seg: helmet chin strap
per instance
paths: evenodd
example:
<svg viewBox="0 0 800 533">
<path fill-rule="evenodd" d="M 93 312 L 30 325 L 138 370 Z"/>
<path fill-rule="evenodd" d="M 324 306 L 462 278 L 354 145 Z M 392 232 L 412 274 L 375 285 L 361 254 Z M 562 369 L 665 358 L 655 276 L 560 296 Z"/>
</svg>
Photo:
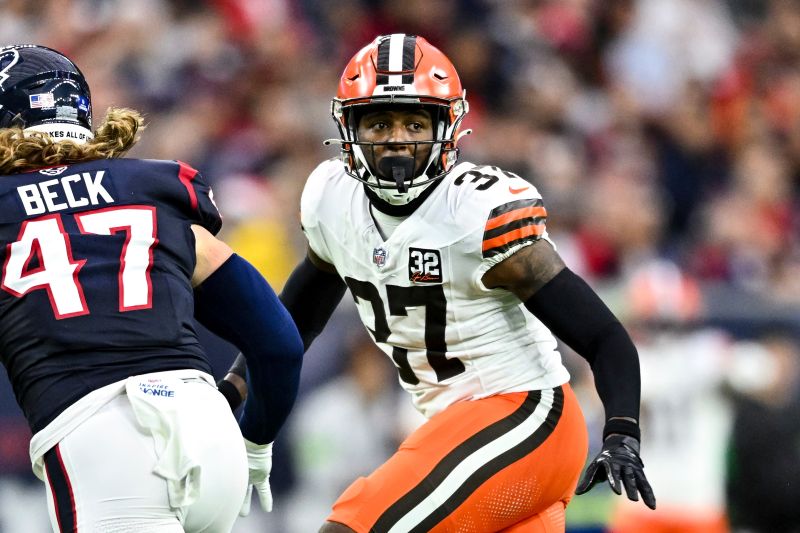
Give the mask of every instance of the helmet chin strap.
<svg viewBox="0 0 800 533">
<path fill-rule="evenodd" d="M 391 204 L 377 194 L 375 190 L 366 183 L 362 187 L 372 206 L 383 213 L 392 216 L 398 217 L 411 215 L 433 192 L 444 180 L 435 180 L 426 185 L 421 187 L 423 189 L 418 196 L 406 203 L 402 204 Z"/>
<path fill-rule="evenodd" d="M 409 190 L 405 180 L 412 178 L 415 164 L 415 158 L 406 156 L 386 156 L 379 161 L 378 168 L 382 176 L 389 177 L 394 180 L 400 193 L 405 193 Z"/>
</svg>

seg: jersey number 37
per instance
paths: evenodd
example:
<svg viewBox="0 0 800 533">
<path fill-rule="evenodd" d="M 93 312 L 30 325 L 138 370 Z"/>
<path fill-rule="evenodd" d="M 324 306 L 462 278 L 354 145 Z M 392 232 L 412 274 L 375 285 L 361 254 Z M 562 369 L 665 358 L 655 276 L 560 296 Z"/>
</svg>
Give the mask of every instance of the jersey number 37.
<svg viewBox="0 0 800 533">
<path fill-rule="evenodd" d="M 466 371 L 463 362 L 456 358 L 448 358 L 445 334 L 447 303 L 442 285 L 416 286 L 404 286 L 386 285 L 389 313 L 393 316 L 407 316 L 407 307 L 424 307 L 426 311 L 424 340 L 426 347 L 426 358 L 431 368 L 435 371 L 438 383 Z M 369 282 L 345 277 L 345 281 L 354 297 L 370 303 L 375 319 L 375 328 L 370 330 L 376 343 L 386 343 L 391 334 L 384 305 L 377 288 Z M 413 385 L 419 383 L 419 379 L 415 374 L 408 360 L 408 350 L 402 347 L 392 346 L 392 357 L 399 371 L 400 378 L 405 382 Z"/>
</svg>

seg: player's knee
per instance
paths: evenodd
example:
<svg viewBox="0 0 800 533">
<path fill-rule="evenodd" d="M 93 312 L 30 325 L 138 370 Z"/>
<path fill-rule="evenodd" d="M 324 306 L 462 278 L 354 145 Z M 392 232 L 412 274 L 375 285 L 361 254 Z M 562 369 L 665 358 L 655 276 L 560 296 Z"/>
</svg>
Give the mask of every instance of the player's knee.
<svg viewBox="0 0 800 533">
<path fill-rule="evenodd" d="M 326 522 L 319 531 L 319 533 L 355 533 L 354 530 L 342 524 L 333 522 Z"/>
</svg>

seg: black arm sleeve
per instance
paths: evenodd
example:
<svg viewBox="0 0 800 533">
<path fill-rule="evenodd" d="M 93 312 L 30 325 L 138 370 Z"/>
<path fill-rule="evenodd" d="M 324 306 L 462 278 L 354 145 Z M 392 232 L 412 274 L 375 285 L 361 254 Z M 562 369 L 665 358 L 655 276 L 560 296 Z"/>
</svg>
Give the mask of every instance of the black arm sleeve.
<svg viewBox="0 0 800 533">
<path fill-rule="evenodd" d="M 346 291 L 346 285 L 337 274 L 326 272 L 318 268 L 306 257 L 294 270 L 287 281 L 279 297 L 282 302 L 289 312 L 299 331 L 306 350 L 322 331 Z"/>
<path fill-rule="evenodd" d="M 638 354 L 628 334 L 613 314 L 586 282 L 566 267 L 525 302 L 525 306 L 560 339 L 588 361 L 593 371 L 596 389 L 605 409 L 606 419 L 604 437 L 610 433 L 621 433 L 640 438 L 638 424 L 624 419 L 628 418 L 638 421 L 641 383 Z"/>
</svg>

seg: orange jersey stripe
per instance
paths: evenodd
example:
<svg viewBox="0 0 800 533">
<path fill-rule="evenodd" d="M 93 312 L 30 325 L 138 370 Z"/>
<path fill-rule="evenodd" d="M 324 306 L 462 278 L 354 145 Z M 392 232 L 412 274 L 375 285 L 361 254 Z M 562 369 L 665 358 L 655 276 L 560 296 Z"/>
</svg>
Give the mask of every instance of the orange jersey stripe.
<svg viewBox="0 0 800 533">
<path fill-rule="evenodd" d="M 542 206 L 530 206 L 528 207 L 520 208 L 488 220 L 484 230 L 487 231 L 516 220 L 528 217 L 543 217 L 547 216 L 546 209 Z"/>
<path fill-rule="evenodd" d="M 544 224 L 532 224 L 527 226 L 508 232 L 488 240 L 483 241 L 482 251 L 486 251 L 490 249 L 502 246 L 516 240 L 526 237 L 534 235 L 540 236 L 543 232 L 544 228 Z"/>
</svg>

